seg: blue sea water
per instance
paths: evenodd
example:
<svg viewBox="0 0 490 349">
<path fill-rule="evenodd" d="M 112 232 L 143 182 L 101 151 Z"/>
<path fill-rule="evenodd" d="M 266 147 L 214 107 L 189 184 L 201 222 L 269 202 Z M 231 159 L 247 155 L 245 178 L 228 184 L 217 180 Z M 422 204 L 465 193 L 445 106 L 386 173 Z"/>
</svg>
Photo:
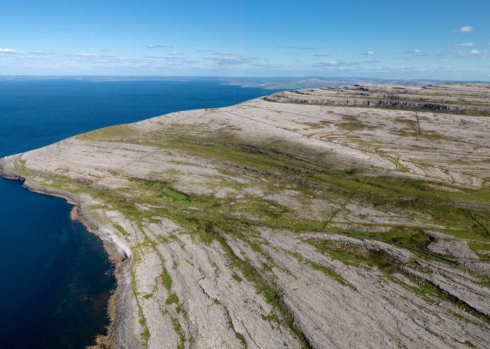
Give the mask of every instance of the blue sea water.
<svg viewBox="0 0 490 349">
<path fill-rule="evenodd" d="M 81 224 L 70 220 L 69 213 L 72 207 L 61 199 L 32 193 L 22 188 L 19 182 L 0 179 L 0 348 L 82 348 L 92 343 L 96 335 L 103 332 L 108 322 L 106 311 L 108 298 L 115 285 L 113 270 L 99 238 L 87 232 Z M 74 135 L 110 125 L 133 122 L 176 111 L 227 106 L 274 92 L 270 90 L 223 85 L 219 80 L 199 80 L 193 81 L 161 80 L 102 81 L 95 79 L 15 79 L 0 81 L 0 156 L 15 154 L 44 146 Z"/>
</svg>

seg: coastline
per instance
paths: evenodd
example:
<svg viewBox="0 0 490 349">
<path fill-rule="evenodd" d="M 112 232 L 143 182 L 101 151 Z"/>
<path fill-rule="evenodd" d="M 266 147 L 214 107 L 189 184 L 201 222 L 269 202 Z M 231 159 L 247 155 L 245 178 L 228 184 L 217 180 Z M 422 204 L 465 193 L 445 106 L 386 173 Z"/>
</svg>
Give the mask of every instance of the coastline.
<svg viewBox="0 0 490 349">
<path fill-rule="evenodd" d="M 485 117 L 459 114 L 449 119 L 428 112 L 315 105 L 304 106 L 306 98 L 327 100 L 334 89 L 295 92 L 305 97 L 297 103 L 256 99 L 228 108 L 193 110 L 148 119 L 137 123 L 118 125 L 85 133 L 42 148 L 0 160 L 0 176 L 20 180 L 29 191 L 62 198 L 75 205 L 70 218 L 81 221 L 89 232 L 99 235 L 116 269 L 117 286 L 109 301 L 110 325 L 91 348 L 244 347 L 253 342 L 256 347 L 321 347 L 341 342 L 352 348 L 361 341 L 385 348 L 387 335 L 401 344 L 444 348 L 464 337 L 476 347 L 487 347 L 490 341 L 484 337 L 490 312 L 487 302 L 490 292 L 478 282 L 489 276 L 490 264 L 479 259 L 490 245 L 484 233 L 488 216 L 479 211 L 489 206 L 488 165 L 481 161 L 467 161 L 464 174 L 453 167 L 460 154 L 471 154 L 476 160 L 485 160 L 487 145 L 479 142 L 480 151 L 468 148 L 466 138 L 486 140 L 490 125 Z M 401 337 L 399 325 L 413 324 Z M 365 93 L 366 87 L 351 87 L 352 93 Z M 429 157 L 433 163 L 430 168 L 419 161 Z M 387 88 L 368 87 L 378 94 Z M 414 98 L 424 91 L 413 89 Z M 476 326 L 465 327 L 466 319 Z M 448 268 L 447 261 L 459 268 Z"/>
<path fill-rule="evenodd" d="M 22 176 L 10 167 L 9 163 L 14 162 L 24 153 L 11 156 L 7 159 L 0 159 L 0 176 L 9 180 L 20 181 L 23 188 L 37 194 L 57 197 L 65 200 L 70 204 L 74 206 L 70 213 L 70 219 L 78 221 L 82 223 L 89 233 L 96 235 L 101 239 L 104 248 L 108 255 L 109 260 L 114 267 L 114 275 L 116 279 L 116 286 L 109 299 L 107 307 L 107 312 L 110 322 L 106 329 L 106 334 L 98 334 L 94 339 L 94 345 L 87 347 L 87 349 L 112 349 L 116 348 L 118 328 L 123 326 L 122 321 L 124 317 L 124 313 L 123 309 L 127 309 L 124 305 L 131 295 L 131 288 L 126 279 L 130 274 L 130 270 L 131 256 L 114 241 L 109 231 L 103 229 L 100 223 L 93 219 L 84 207 L 83 199 L 72 194 L 53 188 L 43 187 Z"/>
</svg>

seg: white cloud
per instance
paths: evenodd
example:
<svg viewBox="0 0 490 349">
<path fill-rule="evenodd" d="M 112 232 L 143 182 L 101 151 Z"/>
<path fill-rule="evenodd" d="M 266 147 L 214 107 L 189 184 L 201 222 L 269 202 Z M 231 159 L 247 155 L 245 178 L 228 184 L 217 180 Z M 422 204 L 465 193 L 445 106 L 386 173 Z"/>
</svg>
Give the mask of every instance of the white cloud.
<svg viewBox="0 0 490 349">
<path fill-rule="evenodd" d="M 167 56 L 145 56 L 144 59 L 164 61 L 167 65 L 176 66 L 193 65 L 199 63 L 201 62 L 198 60 L 194 60 L 183 57 L 181 57 L 177 55 L 171 55 Z"/>
<path fill-rule="evenodd" d="M 471 47 L 475 45 L 472 43 L 467 42 L 465 43 L 454 43 L 453 46 L 460 47 Z"/>
<path fill-rule="evenodd" d="M 413 59 L 414 55 L 428 59 L 443 60 L 447 59 L 451 59 L 478 58 L 485 58 L 489 57 L 488 51 L 484 51 L 473 49 L 475 50 L 465 51 L 461 50 L 457 51 L 447 52 L 438 52 L 440 53 L 432 52 L 428 52 L 428 53 L 418 50 L 406 52 L 409 57 L 411 57 L 407 59 Z M 404 57 L 400 59 L 405 59 Z"/>
<path fill-rule="evenodd" d="M 86 57 L 99 57 L 100 55 L 101 54 L 87 53 L 77 53 L 79 54 L 75 54 L 75 56 Z"/>
<path fill-rule="evenodd" d="M 297 46 L 290 46 L 286 48 L 293 49 L 310 50 L 320 50 L 324 48 L 317 46 L 297 47 L 299 46 Z"/>
<path fill-rule="evenodd" d="M 407 58 L 396 58 L 399 59 L 413 59 L 413 57 L 417 55 L 420 56 L 426 56 L 426 55 L 423 51 L 419 49 L 416 49 L 412 51 L 404 51 L 405 55 L 409 55 L 411 57 Z"/>
<path fill-rule="evenodd" d="M 172 46 L 160 45 L 153 45 L 149 44 L 151 45 L 147 45 L 141 46 L 149 49 L 162 48 L 172 48 Z"/>
<path fill-rule="evenodd" d="M 474 28 L 470 26 L 464 26 L 460 28 L 459 31 L 463 33 L 468 33 L 474 31 Z"/>
<path fill-rule="evenodd" d="M 267 68 L 271 69 L 282 68 L 285 66 L 277 65 L 279 64 L 263 63 L 256 63 L 252 66 L 259 68 Z"/>
<path fill-rule="evenodd" d="M 94 60 L 109 59 L 118 57 L 115 55 L 102 55 L 98 53 L 93 53 L 82 52 L 78 53 L 65 55 L 68 57 L 71 57 L 71 59 L 76 59 L 83 60 L 81 59 L 88 60 Z"/>
<path fill-rule="evenodd" d="M 488 52 L 486 51 L 482 51 L 474 49 L 475 50 L 467 51 L 461 51 L 439 54 L 440 57 L 445 58 L 488 58 L 489 56 Z"/>
<path fill-rule="evenodd" d="M 376 53 L 372 51 L 368 51 L 364 53 L 363 54 L 363 55 L 367 55 L 370 56 L 375 54 Z"/>
<path fill-rule="evenodd" d="M 110 58 L 114 58 L 117 57 L 116 55 L 108 54 L 87 53 L 85 53 L 81 52 L 83 53 L 73 54 L 72 54 L 68 56 L 75 57 L 91 59 Z"/>
<path fill-rule="evenodd" d="M 198 60 L 194 60 L 181 57 L 168 57 L 164 60 L 170 65 L 175 66 L 183 66 L 194 65 L 200 63 L 200 61 Z"/>
<path fill-rule="evenodd" d="M 315 54 L 312 56 L 321 57 L 328 57 L 331 55 L 327 54 Z"/>
<path fill-rule="evenodd" d="M 315 63 L 312 67 L 321 68 L 326 68 L 330 70 L 344 70 L 348 68 L 358 68 L 379 63 L 379 61 L 377 60 L 363 61 L 347 61 L 337 60 L 335 61 L 319 63 Z"/>
<path fill-rule="evenodd" d="M 214 57 L 203 58 L 206 60 L 209 60 L 214 61 L 216 65 L 221 66 L 233 66 L 240 65 L 249 64 L 255 59 L 246 57 L 245 56 L 226 53 L 214 53 Z"/>
<path fill-rule="evenodd" d="M 22 51 L 18 51 L 13 49 L 5 48 L 0 48 L 0 54 L 18 54 L 23 53 Z"/>
<path fill-rule="evenodd" d="M 51 54 L 53 53 L 49 51 L 39 50 L 31 50 L 26 52 L 30 54 L 41 55 L 46 55 Z"/>
</svg>

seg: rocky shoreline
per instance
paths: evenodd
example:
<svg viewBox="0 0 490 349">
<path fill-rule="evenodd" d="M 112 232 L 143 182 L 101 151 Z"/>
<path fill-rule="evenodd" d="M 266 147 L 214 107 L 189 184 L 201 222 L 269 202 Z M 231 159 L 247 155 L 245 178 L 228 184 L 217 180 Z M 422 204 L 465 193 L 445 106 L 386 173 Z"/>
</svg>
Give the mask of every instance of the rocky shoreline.
<svg viewBox="0 0 490 349">
<path fill-rule="evenodd" d="M 102 241 L 104 248 L 108 254 L 110 262 L 114 265 L 114 274 L 116 278 L 117 285 L 109 300 L 108 307 L 108 315 L 110 319 L 110 325 L 108 326 L 106 335 L 98 335 L 95 340 L 96 345 L 89 347 L 92 349 L 109 349 L 116 348 L 115 342 L 115 338 L 119 333 L 123 332 L 124 322 L 128 322 L 127 317 L 122 310 L 128 308 L 124 305 L 128 302 L 128 297 L 131 297 L 131 290 L 130 285 L 127 281 L 129 273 L 129 266 L 131 262 L 131 256 L 117 245 L 111 237 L 110 233 L 106 233 L 100 223 L 93 219 L 90 214 L 84 207 L 84 203 L 82 199 L 76 195 L 49 187 L 41 186 L 34 182 L 23 177 L 15 171 L 15 166 L 10 164 L 17 159 L 18 155 L 10 156 L 10 162 L 6 159 L 0 159 L 0 176 L 7 179 L 19 181 L 23 184 L 23 188 L 35 193 L 62 198 L 74 206 L 70 215 L 71 219 L 81 222 L 89 232 L 98 236 Z"/>
</svg>

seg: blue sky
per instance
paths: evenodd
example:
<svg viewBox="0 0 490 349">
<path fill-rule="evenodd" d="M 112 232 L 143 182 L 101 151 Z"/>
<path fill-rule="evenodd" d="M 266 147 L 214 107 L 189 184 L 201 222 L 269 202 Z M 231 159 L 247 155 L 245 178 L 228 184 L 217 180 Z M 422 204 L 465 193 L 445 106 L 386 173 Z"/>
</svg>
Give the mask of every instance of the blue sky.
<svg viewBox="0 0 490 349">
<path fill-rule="evenodd" d="M 0 12 L 0 75 L 133 75 L 156 76 L 176 75 L 187 76 L 295 76 L 360 77 L 410 79 L 414 78 L 490 81 L 490 0 L 295 0 L 199 0 L 152 1 L 72 0 L 3 0 Z"/>
</svg>

